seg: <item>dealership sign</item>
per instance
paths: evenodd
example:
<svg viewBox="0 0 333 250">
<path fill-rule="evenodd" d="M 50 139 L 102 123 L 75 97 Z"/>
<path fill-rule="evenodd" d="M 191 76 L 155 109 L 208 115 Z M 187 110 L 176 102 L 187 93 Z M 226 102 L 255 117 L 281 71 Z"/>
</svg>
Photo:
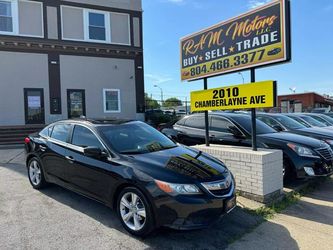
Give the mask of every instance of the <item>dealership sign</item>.
<svg viewBox="0 0 333 250">
<path fill-rule="evenodd" d="M 207 90 L 191 92 L 191 111 L 223 110 L 238 109 L 261 108 L 276 107 L 276 81 L 264 81 L 262 82 L 252 83 L 239 85 L 220 88 L 211 89 Z"/>
<path fill-rule="evenodd" d="M 287 0 L 275 0 L 263 6 L 237 17 L 221 23 L 181 39 L 181 80 L 192 80 L 247 69 L 290 60 L 290 38 L 289 9 Z"/>
</svg>

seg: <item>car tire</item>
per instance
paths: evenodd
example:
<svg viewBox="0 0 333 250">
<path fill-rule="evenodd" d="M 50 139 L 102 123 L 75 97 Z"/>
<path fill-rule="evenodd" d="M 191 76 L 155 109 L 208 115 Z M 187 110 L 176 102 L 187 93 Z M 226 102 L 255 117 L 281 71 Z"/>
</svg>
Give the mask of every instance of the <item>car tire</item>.
<svg viewBox="0 0 333 250">
<path fill-rule="evenodd" d="M 292 165 L 288 159 L 284 158 L 283 161 L 283 177 L 284 183 L 288 183 L 294 180 L 295 179 L 296 179 L 295 173 L 292 168 Z"/>
<path fill-rule="evenodd" d="M 47 183 L 45 179 L 43 170 L 42 165 L 38 159 L 39 158 L 34 157 L 30 159 L 27 166 L 28 174 L 29 181 L 33 188 L 38 190 L 43 188 L 47 186 Z"/>
<path fill-rule="evenodd" d="M 155 226 L 152 205 L 146 197 L 138 188 L 134 187 L 127 187 L 122 190 L 118 196 L 117 203 L 117 212 L 120 220 L 124 228 L 130 233 L 136 236 L 144 237 L 148 235 L 155 230 Z"/>
</svg>

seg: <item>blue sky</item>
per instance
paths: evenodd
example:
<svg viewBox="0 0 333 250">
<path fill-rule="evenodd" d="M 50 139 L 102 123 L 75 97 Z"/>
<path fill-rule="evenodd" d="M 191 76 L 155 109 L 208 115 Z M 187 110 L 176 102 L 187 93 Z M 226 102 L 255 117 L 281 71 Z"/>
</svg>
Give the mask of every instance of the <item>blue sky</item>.
<svg viewBox="0 0 333 250">
<path fill-rule="evenodd" d="M 160 89 L 153 87 L 155 83 L 162 88 L 164 93 L 164 98 L 176 96 L 185 101 L 185 97 L 189 98 L 190 92 L 194 90 L 199 90 L 203 88 L 202 80 L 191 82 L 180 82 L 179 43 L 180 38 L 184 36 L 243 13 L 268 1 L 264 0 L 143 0 L 143 6 L 145 78 L 145 92 L 160 100 Z M 315 91 L 319 93 L 333 95 L 333 15 L 333 0 L 291 0 L 292 42 L 292 62 L 264 68 L 256 70 L 256 80 L 276 80 L 278 84 L 278 94 L 284 94 L 291 93 L 290 88 L 296 87 L 296 92 Z M 208 79 L 208 88 L 238 84 L 242 83 L 242 76 L 236 73 Z M 250 78 L 249 71 L 242 71 L 246 83 Z"/>
</svg>

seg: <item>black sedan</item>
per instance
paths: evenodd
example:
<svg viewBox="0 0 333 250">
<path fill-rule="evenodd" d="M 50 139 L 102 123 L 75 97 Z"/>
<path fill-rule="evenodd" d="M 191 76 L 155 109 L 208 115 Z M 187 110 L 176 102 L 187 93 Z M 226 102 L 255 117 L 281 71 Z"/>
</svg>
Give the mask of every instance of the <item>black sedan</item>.
<svg viewBox="0 0 333 250">
<path fill-rule="evenodd" d="M 191 229 L 205 227 L 216 221 L 220 216 L 231 211 L 235 206 L 236 202 L 235 193 L 235 183 L 232 174 L 222 162 L 200 151 L 176 144 L 164 135 L 145 123 L 135 121 L 117 120 L 113 121 L 93 120 L 68 120 L 54 123 L 48 126 L 39 133 L 29 136 L 25 140 L 27 154 L 26 161 L 30 183 L 36 189 L 42 188 L 49 183 L 54 183 L 103 203 L 116 210 L 125 229 L 134 235 L 143 236 L 148 234 L 159 226 L 167 226 L 178 229 Z"/>
<path fill-rule="evenodd" d="M 308 176 L 316 176 L 329 175 L 333 173 L 333 152 L 329 145 L 323 141 L 295 134 L 284 132 L 279 133 L 261 121 L 257 119 L 257 139 L 258 147 L 276 149 L 281 149 L 283 152 L 283 167 L 285 180 L 295 177 L 301 178 Z M 210 129 L 209 134 L 211 143 L 231 145 L 251 147 L 251 119 L 249 115 L 242 114 L 219 112 L 209 113 L 209 123 Z M 171 128 L 164 129 L 161 131 L 176 141 L 189 145 L 202 144 L 205 143 L 204 114 L 195 114 L 184 118 L 179 121 Z"/>
<path fill-rule="evenodd" d="M 299 121 L 297 116 L 291 115 L 295 119 L 293 119 L 285 114 L 275 114 L 261 113 L 257 114 L 257 118 L 265 123 L 274 129 L 278 131 L 284 131 L 289 132 L 314 138 L 324 141 L 330 145 L 333 150 L 333 131 L 328 130 L 324 128 L 316 127 L 310 127 L 305 125 Z"/>
</svg>

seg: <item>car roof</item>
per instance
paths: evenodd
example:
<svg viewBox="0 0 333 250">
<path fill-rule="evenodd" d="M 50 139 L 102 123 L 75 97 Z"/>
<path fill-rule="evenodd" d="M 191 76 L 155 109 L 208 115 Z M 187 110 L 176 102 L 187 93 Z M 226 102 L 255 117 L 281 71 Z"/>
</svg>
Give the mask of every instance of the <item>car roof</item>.
<svg viewBox="0 0 333 250">
<path fill-rule="evenodd" d="M 257 113 L 257 115 L 270 116 L 284 116 L 288 114 L 284 113 Z"/>
<path fill-rule="evenodd" d="M 228 118 L 237 117 L 249 117 L 249 115 L 248 114 L 240 113 L 234 113 L 218 111 L 214 111 L 216 112 L 210 112 L 208 113 L 210 117 L 211 116 L 214 115 L 219 116 L 230 117 Z M 183 118 L 187 118 L 193 116 L 202 116 L 205 114 L 203 113 L 195 113 L 197 114 L 193 114 L 185 117 Z"/>
<path fill-rule="evenodd" d="M 74 123 L 81 124 L 98 125 L 118 125 L 127 123 L 132 122 L 137 120 L 125 119 L 114 119 L 96 118 L 75 118 L 77 119 L 72 119 L 62 120 L 55 123 Z"/>
</svg>

